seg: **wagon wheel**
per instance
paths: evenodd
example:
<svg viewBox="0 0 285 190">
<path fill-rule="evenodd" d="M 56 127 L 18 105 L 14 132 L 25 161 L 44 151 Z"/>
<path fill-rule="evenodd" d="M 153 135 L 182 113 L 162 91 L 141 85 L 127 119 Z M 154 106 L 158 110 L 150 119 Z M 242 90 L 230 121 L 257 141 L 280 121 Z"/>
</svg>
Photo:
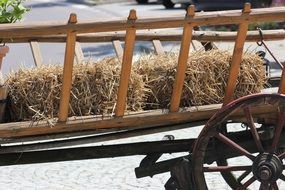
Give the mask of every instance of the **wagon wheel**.
<svg viewBox="0 0 285 190">
<path fill-rule="evenodd" d="M 285 167 L 283 160 L 285 157 L 284 148 L 284 138 L 281 138 L 285 131 L 282 132 L 285 122 L 285 96 L 278 94 L 258 94 L 241 98 L 225 106 L 210 119 L 200 134 L 195 144 L 192 156 L 194 179 L 197 190 L 207 190 L 208 188 L 205 175 L 211 172 L 219 172 L 228 175 L 236 176 L 237 181 L 231 184 L 235 185 L 234 189 L 241 190 L 257 188 L 263 190 L 279 190 L 278 185 L 279 181 L 285 181 L 285 176 L 282 172 Z M 228 163 L 224 162 L 225 166 L 221 166 L 222 161 L 215 165 L 213 157 L 210 149 L 212 144 L 217 144 L 222 147 L 223 151 L 218 153 L 221 154 L 224 161 L 227 159 L 235 158 L 246 160 L 246 162 L 237 162 L 237 164 Z M 246 124 L 247 128 L 243 129 L 236 125 L 227 126 L 226 131 L 222 126 L 223 123 L 228 123 L 233 121 Z M 251 135 L 247 138 L 248 143 L 239 139 L 235 138 L 233 134 L 238 134 Z"/>
</svg>

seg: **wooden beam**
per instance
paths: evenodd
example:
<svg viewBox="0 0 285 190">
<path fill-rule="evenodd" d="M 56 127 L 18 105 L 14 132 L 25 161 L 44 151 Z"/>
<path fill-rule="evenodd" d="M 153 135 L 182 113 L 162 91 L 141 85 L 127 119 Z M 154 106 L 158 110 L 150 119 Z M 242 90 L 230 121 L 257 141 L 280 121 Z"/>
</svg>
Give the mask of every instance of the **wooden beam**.
<svg viewBox="0 0 285 190">
<path fill-rule="evenodd" d="M 282 74 L 279 86 L 278 93 L 283 94 L 285 94 L 285 66 L 282 71 Z"/>
<path fill-rule="evenodd" d="M 218 105 L 213 105 L 194 107 L 183 110 L 183 112 L 178 112 L 168 113 L 164 110 L 153 110 L 141 113 L 131 115 L 127 115 L 123 117 L 119 117 L 106 119 L 101 115 L 101 119 L 98 117 L 86 119 L 80 119 L 64 122 L 52 123 L 54 124 L 51 128 L 50 124 L 45 121 L 39 122 L 32 125 L 30 121 L 26 122 L 20 122 L 0 124 L 0 139 L 7 139 L 29 137 L 34 137 L 43 135 L 45 136 L 55 134 L 62 134 L 63 137 L 65 133 L 72 133 L 92 131 L 97 132 L 101 130 L 112 129 L 124 129 L 122 130 L 134 129 L 151 128 L 168 126 L 186 123 L 190 123 L 208 120 L 210 118 L 221 108 L 221 104 Z M 267 106 L 260 106 L 255 108 L 250 112 L 253 114 L 264 114 L 269 115 L 277 112 L 278 107 L 271 106 L 265 105 Z M 242 109 L 241 112 L 235 112 L 233 117 L 240 117 L 244 116 Z"/>
<path fill-rule="evenodd" d="M 179 54 L 177 70 L 175 78 L 171 100 L 170 105 L 170 112 L 177 112 L 179 109 L 180 101 L 182 93 L 185 76 L 185 72 L 187 67 L 187 62 L 189 53 L 190 45 L 192 38 L 193 27 L 191 23 L 188 23 L 184 25 L 183 36 L 181 42 L 180 52 Z M 194 17 L 195 12 L 195 8 L 193 5 L 189 6 L 185 20 L 187 20 L 190 18 Z"/>
<path fill-rule="evenodd" d="M 159 40 L 152 40 L 152 43 L 154 47 L 155 52 L 157 55 L 161 55 L 165 54 L 165 52 L 161 43 Z"/>
<path fill-rule="evenodd" d="M 185 152 L 189 151 L 189 147 L 192 147 L 196 139 L 181 139 L 179 140 L 173 140 L 167 143 L 162 141 L 142 142 L 135 143 L 107 145 L 103 145 L 83 147 L 75 147 L 62 149 L 50 150 L 41 150 L 40 146 L 33 151 L 17 151 L 14 153 L 1 153 L 0 166 L 9 165 L 27 164 L 36 163 L 55 162 L 59 161 L 76 160 L 88 159 L 103 158 L 109 158 L 121 156 L 142 155 L 147 155 L 153 153 L 166 153 Z"/>
<path fill-rule="evenodd" d="M 98 129 L 94 129 L 81 131 L 75 131 L 71 133 L 70 132 L 58 133 L 47 134 L 31 136 L 12 137 L 2 138 L 0 140 L 0 144 L 3 145 L 14 143 L 31 142 L 49 141 L 57 142 L 67 138 L 71 138 L 75 140 L 71 142 L 65 145 L 70 146 L 84 144 L 88 144 L 92 143 L 103 142 L 114 140 L 152 134 L 165 132 L 182 129 L 194 127 L 201 126 L 206 124 L 207 120 L 200 120 L 202 121 L 197 121 L 189 123 L 178 123 L 169 125 L 159 126 L 152 126 L 148 127 L 140 126 L 133 129 L 129 127 L 123 128 L 117 129 L 119 128 Z M 61 143 L 59 143 L 59 146 L 64 145 Z M 77 137 L 76 140 L 73 137 Z"/>
<path fill-rule="evenodd" d="M 192 38 L 192 40 L 208 42 L 222 41 L 223 42 L 231 42 L 235 41 L 237 36 L 237 32 L 231 32 L 209 31 L 194 31 Z M 125 41 L 125 34 L 121 33 L 97 33 L 93 34 L 83 34 L 77 35 L 77 41 L 81 43 L 100 42 L 112 42 L 117 40 L 121 41 Z M 150 41 L 154 40 L 165 41 L 181 41 L 182 35 L 175 32 L 160 33 L 150 31 L 146 32 L 136 32 L 136 41 Z M 66 42 L 66 35 L 51 35 L 47 36 L 33 36 L 25 37 L 13 38 L 13 40 L 6 38 L 2 40 L 8 43 L 27 43 L 33 40 L 40 42 L 59 43 Z M 276 41 L 285 39 L 285 29 L 277 29 L 275 30 L 263 30 L 263 39 L 266 41 Z M 256 42 L 260 40 L 260 36 L 258 31 L 248 31 L 246 39 L 247 42 Z"/>
<path fill-rule="evenodd" d="M 90 132 L 86 135 L 81 135 L 73 136 L 74 138 L 68 138 L 60 137 L 56 139 L 54 135 L 43 136 L 39 136 L 28 139 L 27 138 L 13 139 L 7 142 L 3 141 L 2 140 L 1 145 L 0 154 L 6 153 L 27 151 L 39 149 L 46 149 L 64 147 L 95 143 L 121 139 L 139 136 L 157 133 L 166 132 L 166 131 L 182 129 L 194 127 L 205 124 L 207 122 L 192 122 L 194 123 L 171 125 L 172 126 L 158 127 L 141 129 L 129 130 L 128 131 L 124 130 L 119 131 L 114 129 L 111 133 L 106 132 L 101 134 L 96 134 L 96 131 Z M 15 141 L 28 143 L 26 144 L 22 144 L 10 145 L 16 143 Z M 49 138 L 53 138 L 50 142 Z M 43 138 L 47 136 L 48 138 Z"/>
<path fill-rule="evenodd" d="M 58 118 L 59 122 L 63 122 L 67 121 L 69 106 L 70 97 L 70 93 L 72 85 L 72 76 L 74 57 L 75 53 L 76 33 L 74 32 L 70 32 L 67 34 L 66 43 L 65 58 L 64 62 L 63 75 L 63 79 L 61 93 L 59 112 Z M 77 18 L 76 14 L 71 14 L 68 22 L 71 26 L 77 22 Z"/>
<path fill-rule="evenodd" d="M 207 106 L 195 107 L 187 109 L 183 112 L 175 113 L 165 113 L 165 110 L 153 110 L 145 112 L 132 115 L 126 115 L 123 117 L 109 118 L 105 119 L 103 116 L 94 118 L 73 120 L 65 122 L 53 123 L 55 125 L 51 128 L 48 123 L 43 121 L 33 125 L 32 126 L 30 121 L 26 122 L 21 122 L 0 124 L 0 138 L 9 138 L 33 136 L 56 134 L 71 132 L 97 131 L 101 129 L 109 129 L 113 128 L 118 129 L 132 129 L 152 127 L 161 126 L 172 125 L 180 123 L 200 121 L 205 119 L 207 120 L 217 111 L 221 108 L 221 104 L 217 105 L 216 104 Z M 261 110 L 264 111 L 265 109 Z"/>
<path fill-rule="evenodd" d="M 249 21 L 245 19 L 239 25 L 239 27 L 236 40 L 232 58 L 230 72 L 226 88 L 225 95 L 223 103 L 225 105 L 232 101 L 234 96 L 234 93 L 238 76 L 240 70 L 240 66 L 242 58 L 244 45 L 247 33 Z M 246 19 L 246 15 L 250 14 L 251 10 L 250 5 L 249 3 L 246 3 L 243 10 L 243 14 L 244 14 Z"/>
<path fill-rule="evenodd" d="M 84 60 L 84 55 L 81 47 L 80 42 L 76 42 L 75 45 L 75 55 L 76 63 L 82 63 Z"/>
<path fill-rule="evenodd" d="M 115 50 L 115 54 L 116 53 L 117 57 L 121 62 L 123 57 L 124 51 L 122 47 L 121 42 L 118 40 L 113 40 L 112 43 Z"/>
<path fill-rule="evenodd" d="M 1 73 L 0 76 L 0 85 L 4 85 L 3 84 L 1 84 L 5 82 L 1 80 L 3 80 L 2 71 L 1 71 L 2 69 L 2 63 L 4 58 L 9 51 L 9 47 L 4 45 L 4 47 L 3 45 L 0 49 L 0 73 Z"/>
<path fill-rule="evenodd" d="M 129 22 L 124 19 L 100 21 L 95 22 L 85 21 L 80 22 L 74 25 L 69 25 L 64 22 L 40 22 L 32 24 L 23 23 L 5 24 L 0 24 L 0 34 L 1 38 L 9 38 L 33 36 L 53 35 L 60 34 L 64 34 L 68 32 L 87 33 L 101 32 L 122 31 L 126 30 L 128 28 L 133 27 L 138 30 L 143 29 L 175 28 L 179 27 L 183 27 L 187 22 L 191 22 L 194 26 L 209 25 L 237 24 L 241 22 L 246 19 L 250 23 L 258 22 L 285 21 L 285 7 L 273 7 L 275 8 L 254 9 L 251 13 L 246 15 L 237 10 L 211 12 L 206 14 L 204 13 L 198 13 L 192 18 L 186 21 L 183 16 L 176 16 L 140 19 L 134 23 Z"/>
<path fill-rule="evenodd" d="M 36 41 L 30 41 L 30 45 L 34 60 L 36 66 L 39 67 L 43 65 L 43 60 L 40 49 L 39 43 Z"/>
<path fill-rule="evenodd" d="M 126 33 L 125 46 L 122 63 L 121 73 L 119 87 L 117 98 L 117 100 L 115 114 L 118 117 L 123 116 L 125 111 L 127 94 L 128 88 L 128 84 L 130 77 L 132 64 L 133 52 L 134 47 L 135 43 L 136 28 L 132 27 L 131 27 L 127 29 Z M 131 10 L 128 18 L 128 22 L 133 23 L 137 20 L 136 12 L 135 10 Z"/>
</svg>

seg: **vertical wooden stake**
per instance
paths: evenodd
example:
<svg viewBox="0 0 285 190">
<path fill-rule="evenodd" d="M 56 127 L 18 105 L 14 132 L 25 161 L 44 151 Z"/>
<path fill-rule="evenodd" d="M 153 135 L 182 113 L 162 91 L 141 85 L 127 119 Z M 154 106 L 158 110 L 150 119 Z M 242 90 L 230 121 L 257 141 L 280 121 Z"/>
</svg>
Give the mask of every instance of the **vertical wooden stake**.
<svg viewBox="0 0 285 190">
<path fill-rule="evenodd" d="M 72 85 L 72 76 L 73 66 L 75 51 L 76 36 L 76 32 L 72 31 L 71 31 L 67 33 L 66 44 L 65 56 L 63 72 L 63 80 L 61 94 L 58 119 L 59 117 L 59 122 L 63 122 L 67 121 L 68 115 L 70 97 L 70 93 Z M 68 24 L 76 24 L 77 22 L 77 18 L 76 14 L 71 14 L 69 19 Z"/>
<path fill-rule="evenodd" d="M 8 93 L 9 89 L 8 91 L 8 86 L 4 85 L 6 86 L 1 85 L 0 88 L 0 123 L 3 123 L 5 120 L 5 116 L 6 102 Z M 1 76 L 2 78 L 2 72 L 0 72 Z"/>
<path fill-rule="evenodd" d="M 116 106 L 115 115 L 119 117 L 124 115 L 124 110 L 125 112 L 127 93 L 128 87 L 128 83 L 130 78 L 132 62 L 133 52 L 135 41 L 136 30 L 135 27 L 129 27 L 126 32 L 125 43 L 121 72 L 119 87 Z M 134 23 L 137 19 L 136 12 L 135 10 L 131 10 L 128 18 L 128 22 L 130 23 Z"/>
<path fill-rule="evenodd" d="M 112 41 L 113 46 L 115 50 L 117 57 L 120 61 L 122 61 L 123 55 L 124 50 L 123 49 L 120 41 L 119 40 L 116 40 Z"/>
<path fill-rule="evenodd" d="M 40 49 L 39 43 L 36 41 L 32 41 L 31 40 L 30 45 L 32 52 L 34 60 L 36 66 L 39 67 L 43 65 L 43 60 Z"/>
<path fill-rule="evenodd" d="M 224 98 L 223 105 L 225 105 L 232 101 L 234 96 L 234 92 L 236 87 L 236 83 L 240 69 L 240 66 L 242 58 L 244 45 L 247 33 L 249 21 L 245 19 L 239 25 L 237 36 L 233 53 L 231 65 L 229 77 L 226 88 L 225 96 Z M 243 14 L 247 15 L 251 12 L 251 8 L 250 3 L 245 3 L 243 10 Z"/>
<path fill-rule="evenodd" d="M 285 94 L 285 68 L 284 66 L 282 73 L 281 81 L 280 82 L 279 86 L 278 93 L 283 94 Z"/>
<path fill-rule="evenodd" d="M 191 40 L 192 40 L 193 25 L 190 24 L 192 23 L 185 23 L 183 33 L 178 61 L 178 63 L 176 75 L 174 84 L 173 89 L 170 106 L 170 112 L 176 112 L 180 109 L 179 108 L 182 92 L 185 77 L 185 73 L 187 66 L 187 61 L 189 53 Z M 195 7 L 192 5 L 188 7 L 187 14 L 185 18 L 186 22 L 189 17 L 193 17 L 195 13 Z"/>
<path fill-rule="evenodd" d="M 0 46 L 0 72 L 2 68 L 2 65 L 3 59 L 9 51 L 9 47 L 7 46 Z M 2 85 L 1 83 L 0 85 Z"/>
<path fill-rule="evenodd" d="M 158 40 L 152 40 L 152 43 L 154 47 L 155 53 L 158 55 L 163 55 L 165 53 L 162 45 L 160 41 Z"/>
<path fill-rule="evenodd" d="M 3 59 L 9 51 L 9 47 L 7 46 L 0 46 L 0 123 L 3 123 L 5 119 L 5 115 L 6 101 L 8 93 L 8 86 L 4 85 L 4 79 L 2 73 L 2 63 Z"/>
<path fill-rule="evenodd" d="M 76 42 L 75 47 L 75 55 L 76 63 L 82 63 L 84 59 L 84 55 L 80 44 L 79 42 Z"/>
</svg>

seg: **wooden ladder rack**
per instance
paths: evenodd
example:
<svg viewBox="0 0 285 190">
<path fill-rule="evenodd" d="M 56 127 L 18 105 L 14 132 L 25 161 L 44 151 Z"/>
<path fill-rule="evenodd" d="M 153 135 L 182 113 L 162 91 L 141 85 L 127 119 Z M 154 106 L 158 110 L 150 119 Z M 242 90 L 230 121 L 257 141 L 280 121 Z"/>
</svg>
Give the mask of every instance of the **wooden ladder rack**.
<svg viewBox="0 0 285 190">
<path fill-rule="evenodd" d="M 194 13 L 195 7 L 190 5 L 186 16 L 179 16 L 164 18 L 150 18 L 144 19 L 137 18 L 135 10 L 131 10 L 128 19 L 122 19 L 100 22 L 77 21 L 76 14 L 71 14 L 68 22 L 26 24 L 20 23 L 0 25 L 0 37 L 4 43 L 30 43 L 36 66 L 41 66 L 43 62 L 39 47 L 39 43 L 48 42 L 62 42 L 66 44 L 63 74 L 63 82 L 59 110 L 58 121 L 52 129 L 45 124 L 30 128 L 27 122 L 18 125 L 12 124 L 4 124 L 0 129 L 0 138 L 11 137 L 18 137 L 80 131 L 116 128 L 158 126 L 183 122 L 207 120 L 218 108 L 211 110 L 205 108 L 200 112 L 196 110 L 194 115 L 189 115 L 187 111 L 184 113 L 179 112 L 180 101 L 184 80 L 186 65 L 189 54 L 190 45 L 193 40 L 206 41 L 235 41 L 235 46 L 231 65 L 230 74 L 224 100 L 224 105 L 232 100 L 240 65 L 244 45 L 245 41 L 259 41 L 259 34 L 256 32 L 247 32 L 249 23 L 260 22 L 285 21 L 285 7 L 257 9 L 251 9 L 249 4 L 245 4 L 243 11 L 238 10 L 230 11 L 224 11 L 205 13 Z M 84 58 L 80 43 L 86 42 L 111 42 L 115 49 L 117 56 L 122 63 L 122 67 L 115 113 L 115 117 L 105 120 L 98 120 L 94 119 L 84 124 L 81 122 L 73 122 L 68 121 L 68 114 L 73 64 L 75 58 L 80 63 Z M 169 113 L 163 113 L 160 111 L 153 111 L 140 115 L 126 116 L 125 112 L 128 83 L 132 67 L 133 52 L 136 41 L 152 41 L 156 54 L 165 54 L 161 41 L 181 41 L 179 57 L 177 67 L 177 71 L 170 104 Z M 194 26 L 211 25 L 223 25 L 226 24 L 235 24 L 239 25 L 238 32 L 213 32 L 193 31 Z M 263 36 L 264 40 L 277 40 L 284 39 L 285 35 L 284 29 L 274 31 L 265 31 Z M 140 30 L 163 29 L 168 28 L 183 28 L 183 34 L 163 33 L 159 34 L 150 32 L 145 34 Z M 283 71 L 279 93 L 285 93 L 285 71 Z M 124 42 L 124 50 L 120 42 Z M 119 32 L 126 31 L 126 35 Z M 109 32 L 117 32 L 112 34 Z"/>
</svg>

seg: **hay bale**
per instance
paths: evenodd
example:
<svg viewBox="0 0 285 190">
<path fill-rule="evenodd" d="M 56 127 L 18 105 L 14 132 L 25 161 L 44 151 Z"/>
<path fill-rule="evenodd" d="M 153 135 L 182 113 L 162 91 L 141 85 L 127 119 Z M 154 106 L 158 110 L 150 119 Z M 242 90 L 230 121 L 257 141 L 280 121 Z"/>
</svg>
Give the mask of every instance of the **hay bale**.
<svg viewBox="0 0 285 190">
<path fill-rule="evenodd" d="M 28 69 L 22 69 L 17 72 L 10 74 L 7 79 L 6 83 L 9 87 L 9 94 L 12 104 L 10 109 L 15 117 L 11 120 L 36 120 L 57 117 L 59 109 L 59 102 L 62 83 L 62 66 L 51 65 L 38 68 Z M 84 116 L 88 115 L 112 113 L 114 110 L 116 101 L 120 75 L 121 64 L 114 58 L 107 58 L 95 63 L 79 64 L 74 65 L 72 83 L 71 98 L 70 103 L 69 116 Z M 141 109 L 141 105 L 143 101 L 143 95 L 144 85 L 142 79 L 143 78 L 132 71 L 130 83 L 129 84 L 127 103 L 127 110 L 132 111 L 137 111 Z"/>
<path fill-rule="evenodd" d="M 60 93 L 62 82 L 62 66 L 52 66 L 30 69 L 22 69 L 15 73 L 9 75 L 6 83 L 9 87 L 9 94 L 12 104 L 11 108 L 12 116 L 17 116 L 11 120 L 37 120 L 57 117 L 59 106 Z M 107 58 L 95 63 L 79 64 L 74 65 L 72 87 L 69 116 L 80 116 L 113 113 L 114 111 L 119 83 L 121 64 L 114 58 Z M 143 56 L 134 64 L 134 68 L 129 83 L 127 102 L 127 110 L 132 111 L 138 111 L 142 109 L 161 109 L 169 108 L 173 85 L 175 78 L 178 55 L 173 53 L 162 55 L 147 55 Z M 212 50 L 210 51 L 199 51 L 191 54 L 187 66 L 186 75 L 181 102 L 182 107 L 220 103 L 222 102 L 229 73 L 231 58 L 231 53 L 219 50 Z M 260 91 L 264 86 L 266 82 L 263 62 L 256 54 L 244 54 L 241 66 L 241 72 L 238 78 L 237 86 L 235 94 L 236 98 Z"/>
<path fill-rule="evenodd" d="M 229 73 L 231 58 L 231 53 L 227 51 L 215 50 L 209 51 L 198 51 L 191 54 L 187 64 L 186 74 L 180 106 L 185 107 L 221 103 L 223 99 Z M 178 58 L 178 54 L 172 53 L 162 55 L 150 55 L 141 57 L 137 62 L 137 72 L 142 76 L 148 90 L 146 95 L 147 99 L 145 105 L 145 109 L 169 108 L 172 93 L 172 89 L 175 78 L 176 68 Z M 263 61 L 257 56 L 251 53 L 247 53 L 242 56 L 241 71 L 238 77 L 237 86 L 235 93 L 235 98 L 258 92 L 263 88 L 266 82 L 265 73 L 265 69 L 263 65 Z"/>
</svg>

